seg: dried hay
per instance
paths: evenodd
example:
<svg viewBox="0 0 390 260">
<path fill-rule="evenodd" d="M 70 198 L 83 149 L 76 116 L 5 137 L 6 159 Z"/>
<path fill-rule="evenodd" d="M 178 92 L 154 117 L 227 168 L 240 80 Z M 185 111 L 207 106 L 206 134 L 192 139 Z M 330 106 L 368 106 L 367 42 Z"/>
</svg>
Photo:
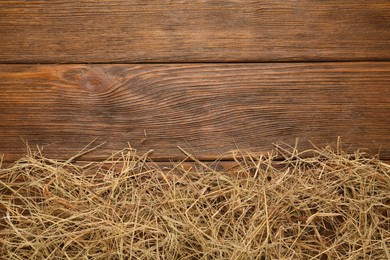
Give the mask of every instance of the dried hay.
<svg viewBox="0 0 390 260">
<path fill-rule="evenodd" d="M 203 171 L 188 170 L 180 163 L 175 164 L 174 169 L 167 172 L 151 162 L 146 155 L 138 156 L 134 149 L 129 148 L 115 154 L 105 162 L 95 162 L 84 165 L 45 158 L 40 154 L 30 155 L 0 170 L 0 189 L 2 218 L 0 222 L 0 256 L 5 259 L 339 259 L 390 259 L 390 166 L 375 157 L 367 157 L 361 150 L 349 155 L 338 148 L 316 149 L 299 153 L 296 149 L 286 149 L 279 146 L 267 156 L 246 156 L 236 159 L 237 167 L 228 171 L 217 171 L 212 166 L 199 162 Z"/>
</svg>

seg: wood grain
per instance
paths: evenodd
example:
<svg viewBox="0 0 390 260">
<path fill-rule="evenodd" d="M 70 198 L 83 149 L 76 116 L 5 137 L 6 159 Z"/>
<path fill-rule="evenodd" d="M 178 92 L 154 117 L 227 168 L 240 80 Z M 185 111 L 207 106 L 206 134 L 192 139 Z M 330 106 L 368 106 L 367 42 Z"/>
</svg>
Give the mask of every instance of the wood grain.
<svg viewBox="0 0 390 260">
<path fill-rule="evenodd" d="M 148 62 L 248 62 L 271 61 L 347 61 L 390 60 L 390 2 L 386 0 L 344 0 L 316 1 L 308 0 L 296 1 L 292 0 L 282 1 L 265 0 L 261 1 L 245 0 L 188 1 L 116 0 L 80 0 L 26 1 L 0 1 L 0 63 L 88 63 L 121 62 L 125 63 Z"/>
<path fill-rule="evenodd" d="M 286 142 L 293 145 L 298 136 L 302 148 L 310 147 L 309 140 L 320 146 L 334 142 L 339 135 L 346 144 L 353 144 L 352 148 L 365 147 L 376 153 L 380 147 L 382 159 L 390 159 L 390 62 L 368 62 L 344 63 L 310 63 L 212 64 L 118 65 L 0 65 L 0 153 L 5 153 L 5 160 L 11 161 L 25 154 L 24 139 L 32 146 L 40 145 L 48 156 L 64 159 L 73 155 L 95 138 L 99 138 L 97 142 L 107 142 L 101 148 L 81 158 L 86 160 L 106 158 L 113 151 L 126 147 L 128 142 L 143 153 L 153 148 L 151 157 L 155 160 L 182 159 L 186 157 L 176 146 L 180 146 L 204 161 L 221 157 L 227 159 L 231 158 L 229 151 L 237 148 L 260 152 L 270 151 L 273 142 Z"/>
</svg>

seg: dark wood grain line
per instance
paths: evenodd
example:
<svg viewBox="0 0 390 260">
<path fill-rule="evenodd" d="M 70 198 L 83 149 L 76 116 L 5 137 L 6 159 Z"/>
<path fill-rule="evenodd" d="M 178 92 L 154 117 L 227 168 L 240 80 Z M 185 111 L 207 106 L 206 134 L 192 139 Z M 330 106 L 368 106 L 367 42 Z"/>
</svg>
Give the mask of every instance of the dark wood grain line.
<svg viewBox="0 0 390 260">
<path fill-rule="evenodd" d="M 291 0 L 283 1 L 266 0 L 262 1 L 243 0 L 191 1 L 112 0 L 108 1 L 85 0 L 19 1 L 0 1 L 0 63 L 98 63 L 177 62 L 250 62 L 273 61 L 345 61 L 390 60 L 390 2 L 386 0 L 345 0 L 315 1 L 309 0 L 295 1 Z"/>
<path fill-rule="evenodd" d="M 186 157 L 176 146 L 182 147 L 200 159 L 211 160 L 218 158 L 231 159 L 229 151 L 239 148 L 261 153 L 269 152 L 274 142 L 286 142 L 292 145 L 298 137 L 302 149 L 311 147 L 308 139 L 320 147 L 335 142 L 338 136 L 352 149 L 365 147 L 376 153 L 380 150 L 382 159 L 390 159 L 390 62 L 362 62 L 358 63 L 309 63 L 231 64 L 95 65 L 0 65 L 0 153 L 5 153 L 5 160 L 12 161 L 25 154 L 24 139 L 32 146 L 40 145 L 48 156 L 65 159 L 73 155 L 95 138 L 99 138 L 97 143 L 105 141 L 105 145 L 80 159 L 104 159 L 113 151 L 126 147 L 128 142 L 142 153 L 152 149 L 151 159 L 158 161 L 173 159 L 182 159 Z"/>
</svg>

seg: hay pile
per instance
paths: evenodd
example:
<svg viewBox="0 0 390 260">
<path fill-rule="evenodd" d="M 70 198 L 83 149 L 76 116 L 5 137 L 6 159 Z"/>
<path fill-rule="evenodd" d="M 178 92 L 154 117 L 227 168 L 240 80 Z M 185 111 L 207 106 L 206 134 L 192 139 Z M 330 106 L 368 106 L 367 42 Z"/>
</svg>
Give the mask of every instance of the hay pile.
<svg viewBox="0 0 390 260">
<path fill-rule="evenodd" d="M 296 150 L 278 147 L 268 156 L 251 156 L 237 157 L 237 168 L 222 172 L 200 162 L 203 171 L 197 172 L 176 163 L 173 170 L 168 171 L 161 169 L 148 160 L 147 155 L 138 156 L 135 150 L 129 148 L 115 154 L 105 162 L 83 165 L 48 159 L 39 154 L 30 155 L 0 170 L 1 219 L 0 224 L 0 256 L 4 259 L 343 259 L 390 259 L 390 165 L 358 151 L 351 155 L 329 148 L 307 151 L 300 153 Z"/>
</svg>

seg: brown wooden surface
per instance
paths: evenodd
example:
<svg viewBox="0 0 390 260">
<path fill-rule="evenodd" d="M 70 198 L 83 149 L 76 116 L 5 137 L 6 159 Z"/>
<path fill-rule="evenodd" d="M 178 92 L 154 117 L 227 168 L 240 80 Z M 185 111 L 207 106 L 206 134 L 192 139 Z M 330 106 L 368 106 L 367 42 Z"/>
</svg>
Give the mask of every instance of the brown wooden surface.
<svg viewBox="0 0 390 260">
<path fill-rule="evenodd" d="M 63 63 L 146 62 L 195 62 L 294 61 L 323 61 L 390 60 L 390 0 L 345 0 L 315 1 L 309 0 L 295 1 L 291 0 L 283 1 L 265 0 L 261 1 L 245 0 L 190 1 L 98 0 L 84 0 L 20 1 L 0 1 L 0 63 Z"/>
<path fill-rule="evenodd" d="M 356 63 L 243 64 L 121 65 L 0 65 L 0 152 L 5 154 L 5 160 L 11 161 L 25 154 L 22 139 L 27 140 L 31 146 L 40 145 L 46 155 L 58 158 L 66 158 L 74 154 L 95 138 L 99 138 L 97 143 L 106 141 L 105 145 L 81 159 L 104 158 L 114 151 L 126 147 L 128 142 L 143 152 L 153 149 L 151 156 L 154 160 L 181 159 L 186 157 L 176 146 L 180 146 L 204 160 L 212 160 L 218 157 L 231 158 L 227 152 L 239 148 L 262 152 L 269 151 L 272 143 L 281 141 L 293 144 L 296 138 L 300 137 L 302 149 L 309 147 L 308 138 L 320 147 L 335 140 L 340 135 L 344 142 L 353 144 L 352 148 L 365 147 L 376 153 L 381 146 L 382 159 L 390 159 L 390 62 L 360 62 Z"/>
</svg>

